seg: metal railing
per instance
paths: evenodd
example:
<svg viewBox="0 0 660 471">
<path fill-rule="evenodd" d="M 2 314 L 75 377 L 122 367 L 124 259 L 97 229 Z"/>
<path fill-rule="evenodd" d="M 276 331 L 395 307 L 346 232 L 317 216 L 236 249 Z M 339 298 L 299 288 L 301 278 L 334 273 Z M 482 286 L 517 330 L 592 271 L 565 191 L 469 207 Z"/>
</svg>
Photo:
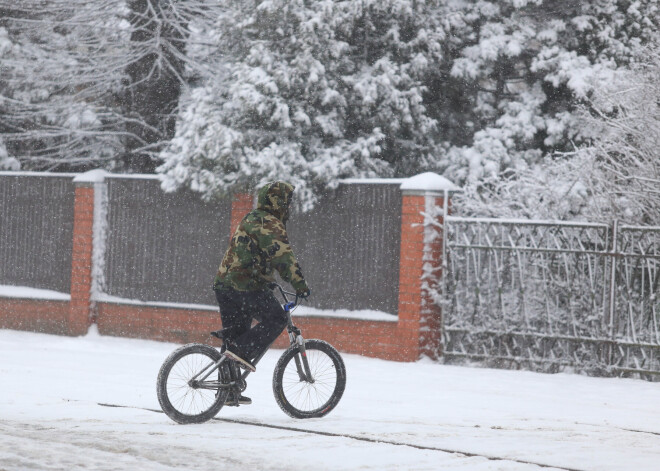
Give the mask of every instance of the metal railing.
<svg viewBox="0 0 660 471">
<path fill-rule="evenodd" d="M 446 236 L 443 263 L 443 351 L 448 362 L 462 359 L 477 360 L 492 366 L 523 367 L 544 371 L 557 371 L 569 368 L 599 375 L 627 375 L 635 373 L 643 377 L 660 379 L 660 227 L 644 227 L 566 222 L 462 218 L 449 216 L 444 219 L 443 231 Z"/>
</svg>

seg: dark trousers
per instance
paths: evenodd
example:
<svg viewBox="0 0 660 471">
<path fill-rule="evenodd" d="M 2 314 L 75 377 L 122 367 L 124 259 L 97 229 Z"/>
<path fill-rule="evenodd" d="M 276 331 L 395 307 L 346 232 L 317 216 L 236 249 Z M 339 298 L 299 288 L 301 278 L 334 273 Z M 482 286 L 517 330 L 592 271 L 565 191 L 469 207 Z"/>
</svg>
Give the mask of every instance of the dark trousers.
<svg viewBox="0 0 660 471">
<path fill-rule="evenodd" d="M 271 291 L 251 291 L 247 292 L 239 291 L 229 288 L 215 290 L 216 298 L 219 304 L 224 336 L 226 340 L 235 344 L 246 357 L 246 360 L 252 361 L 265 351 L 280 334 L 287 325 L 287 316 L 281 305 Z M 259 323 L 252 327 L 252 319 L 256 319 Z"/>
</svg>

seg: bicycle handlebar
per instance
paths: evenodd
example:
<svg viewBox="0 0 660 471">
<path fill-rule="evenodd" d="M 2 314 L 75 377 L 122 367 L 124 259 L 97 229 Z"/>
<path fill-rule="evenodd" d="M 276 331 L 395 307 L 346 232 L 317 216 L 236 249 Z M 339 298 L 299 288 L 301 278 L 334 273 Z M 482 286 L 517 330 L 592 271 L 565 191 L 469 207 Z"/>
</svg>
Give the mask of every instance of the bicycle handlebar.
<svg viewBox="0 0 660 471">
<path fill-rule="evenodd" d="M 305 298 L 301 298 L 295 293 L 288 292 L 283 289 L 282 286 L 275 282 L 272 282 L 268 285 L 271 290 L 279 289 L 280 292 L 286 304 L 289 304 L 289 301 L 287 297 L 287 294 L 291 296 L 295 296 L 295 300 L 293 301 L 293 305 L 289 307 L 291 308 L 296 306 L 299 304 L 299 300 Z"/>
</svg>

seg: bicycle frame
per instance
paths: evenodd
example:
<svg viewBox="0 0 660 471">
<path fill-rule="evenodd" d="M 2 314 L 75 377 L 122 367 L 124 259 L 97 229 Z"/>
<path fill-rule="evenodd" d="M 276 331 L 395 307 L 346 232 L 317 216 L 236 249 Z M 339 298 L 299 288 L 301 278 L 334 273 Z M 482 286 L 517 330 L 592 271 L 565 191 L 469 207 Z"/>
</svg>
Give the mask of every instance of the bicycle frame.
<svg viewBox="0 0 660 471">
<path fill-rule="evenodd" d="M 278 288 L 285 302 L 283 308 L 287 316 L 287 330 L 291 346 L 298 344 L 300 349 L 300 355 L 296 355 L 295 360 L 298 374 L 301 381 L 305 381 L 313 383 L 314 381 L 307 359 L 304 339 L 299 328 L 294 325 L 291 316 L 291 311 L 299 305 L 300 298 L 294 293 L 286 292 L 278 283 L 271 283 L 271 289 Z M 233 380 L 227 383 L 218 381 L 205 381 L 208 377 L 220 368 L 229 359 L 223 355 L 217 362 L 213 362 L 209 364 L 189 381 L 189 384 L 200 389 L 226 389 L 238 386 L 240 382 L 244 382 L 251 371 L 247 370 L 241 374 L 239 367 L 235 362 L 230 362 L 229 376 Z M 258 357 L 254 359 L 253 364 L 256 365 L 271 347 L 272 342 Z M 295 301 L 289 301 L 286 295 L 295 296 Z M 196 379 L 205 373 L 200 379 Z"/>
</svg>

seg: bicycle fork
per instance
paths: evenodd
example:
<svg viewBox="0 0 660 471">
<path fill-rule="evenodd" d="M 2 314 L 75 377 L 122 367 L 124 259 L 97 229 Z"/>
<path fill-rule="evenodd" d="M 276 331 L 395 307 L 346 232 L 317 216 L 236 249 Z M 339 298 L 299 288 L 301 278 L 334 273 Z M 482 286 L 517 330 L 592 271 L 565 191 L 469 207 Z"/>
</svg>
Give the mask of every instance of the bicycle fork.
<svg viewBox="0 0 660 471">
<path fill-rule="evenodd" d="M 306 352 L 304 339 L 299 331 L 295 332 L 289 331 L 289 336 L 291 345 L 297 344 L 298 346 L 299 353 L 294 356 L 296 366 L 300 381 L 305 382 L 314 383 L 314 379 L 310 368 Z"/>
</svg>

